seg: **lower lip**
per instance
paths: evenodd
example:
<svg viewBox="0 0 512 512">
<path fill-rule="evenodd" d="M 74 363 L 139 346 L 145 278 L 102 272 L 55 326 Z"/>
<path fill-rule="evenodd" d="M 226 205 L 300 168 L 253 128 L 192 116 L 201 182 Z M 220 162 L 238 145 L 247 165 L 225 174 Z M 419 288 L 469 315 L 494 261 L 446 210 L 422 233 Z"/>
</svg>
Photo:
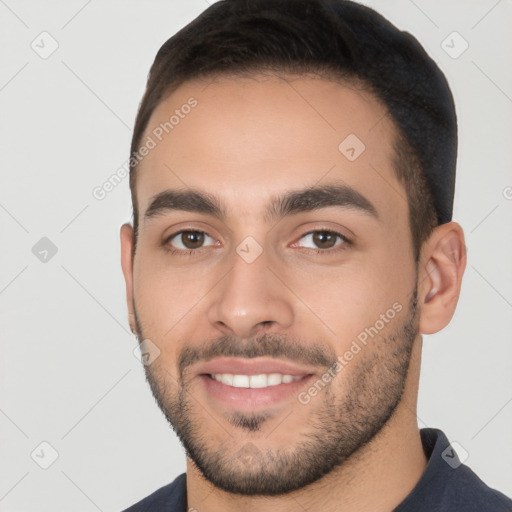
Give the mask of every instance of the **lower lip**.
<svg viewBox="0 0 512 512">
<path fill-rule="evenodd" d="M 200 375 L 199 379 L 209 395 L 231 408 L 244 411 L 251 411 L 271 406 L 298 394 L 310 381 L 315 375 L 307 375 L 300 379 L 288 383 L 284 383 L 264 388 L 239 388 L 227 385 L 206 375 Z"/>
</svg>

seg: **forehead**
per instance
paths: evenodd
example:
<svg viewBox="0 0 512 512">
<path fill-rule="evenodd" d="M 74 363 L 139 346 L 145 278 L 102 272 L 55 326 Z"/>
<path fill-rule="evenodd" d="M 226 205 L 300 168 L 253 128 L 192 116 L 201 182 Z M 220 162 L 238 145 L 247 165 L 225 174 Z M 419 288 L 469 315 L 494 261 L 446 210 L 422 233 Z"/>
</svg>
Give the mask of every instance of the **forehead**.
<svg viewBox="0 0 512 512">
<path fill-rule="evenodd" d="M 404 198 L 392 168 L 394 127 L 381 103 L 361 87 L 310 77 L 255 76 L 251 77 L 223 78 L 212 82 L 204 81 L 186 82 L 155 108 L 141 143 L 151 147 L 138 166 L 137 189 L 139 212 L 143 214 L 154 196 L 166 189 L 194 188 L 216 195 L 229 206 L 237 204 L 254 213 L 262 210 L 264 199 L 284 191 L 319 184 L 341 183 L 353 187 L 383 208 L 399 209 L 407 206 L 397 204 L 397 194 Z"/>
</svg>

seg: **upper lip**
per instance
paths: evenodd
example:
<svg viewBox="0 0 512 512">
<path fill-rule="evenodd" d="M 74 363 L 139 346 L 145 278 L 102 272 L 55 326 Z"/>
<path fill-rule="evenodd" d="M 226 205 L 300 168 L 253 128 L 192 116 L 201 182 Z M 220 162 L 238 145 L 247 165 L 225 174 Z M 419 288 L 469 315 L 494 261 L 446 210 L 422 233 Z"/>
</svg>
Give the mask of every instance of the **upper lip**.
<svg viewBox="0 0 512 512">
<path fill-rule="evenodd" d="M 211 374 L 227 374 L 252 375 L 278 373 L 295 376 L 303 376 L 314 373 L 310 368 L 287 361 L 278 359 L 268 358 L 259 358 L 245 359 L 229 357 L 221 357 L 208 362 L 199 364 L 195 370 L 196 375 Z"/>
</svg>

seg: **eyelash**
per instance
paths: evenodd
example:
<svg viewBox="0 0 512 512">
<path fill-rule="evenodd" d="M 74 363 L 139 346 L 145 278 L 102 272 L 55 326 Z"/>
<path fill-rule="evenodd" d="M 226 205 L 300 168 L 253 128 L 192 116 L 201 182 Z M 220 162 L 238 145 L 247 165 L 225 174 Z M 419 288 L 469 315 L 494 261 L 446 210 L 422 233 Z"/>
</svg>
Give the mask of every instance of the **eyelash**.
<svg viewBox="0 0 512 512">
<path fill-rule="evenodd" d="M 339 245 L 329 249 L 320 249 L 302 248 L 310 251 L 314 251 L 315 254 L 327 255 L 339 252 L 345 250 L 352 245 L 352 241 L 342 234 L 336 231 L 329 229 L 316 229 L 304 233 L 298 240 L 303 238 L 308 235 L 316 233 L 326 233 L 338 236 L 343 242 Z M 186 229 L 174 233 L 170 235 L 164 240 L 162 244 L 167 252 L 173 255 L 186 257 L 195 256 L 205 247 L 201 247 L 197 249 L 192 249 L 186 250 L 180 249 L 176 249 L 170 246 L 169 243 L 172 239 L 181 234 L 189 232 L 205 234 L 205 235 L 209 236 L 206 232 L 199 230 Z"/>
</svg>

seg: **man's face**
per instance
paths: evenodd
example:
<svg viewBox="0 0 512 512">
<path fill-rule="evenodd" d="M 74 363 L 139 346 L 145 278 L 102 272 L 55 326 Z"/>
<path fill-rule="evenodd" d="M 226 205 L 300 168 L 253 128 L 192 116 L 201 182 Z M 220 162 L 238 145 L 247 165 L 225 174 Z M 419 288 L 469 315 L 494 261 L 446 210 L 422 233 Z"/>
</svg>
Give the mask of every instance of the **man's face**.
<svg viewBox="0 0 512 512">
<path fill-rule="evenodd" d="M 367 93 L 328 81 L 303 77 L 296 79 L 223 79 L 213 83 L 187 82 L 156 108 L 142 142 L 149 136 L 156 144 L 138 167 L 139 234 L 133 268 L 133 302 L 138 338 L 151 340 L 160 355 L 145 368 L 154 396 L 195 464 L 212 483 L 230 492 L 246 494 L 279 494 L 305 486 L 335 468 L 378 433 L 396 409 L 405 386 L 412 344 L 417 336 L 416 278 L 405 191 L 392 172 L 393 128 L 381 105 Z M 161 128 L 178 109 L 171 128 Z M 192 97 L 198 103 L 191 108 L 182 108 Z"/>
</svg>

